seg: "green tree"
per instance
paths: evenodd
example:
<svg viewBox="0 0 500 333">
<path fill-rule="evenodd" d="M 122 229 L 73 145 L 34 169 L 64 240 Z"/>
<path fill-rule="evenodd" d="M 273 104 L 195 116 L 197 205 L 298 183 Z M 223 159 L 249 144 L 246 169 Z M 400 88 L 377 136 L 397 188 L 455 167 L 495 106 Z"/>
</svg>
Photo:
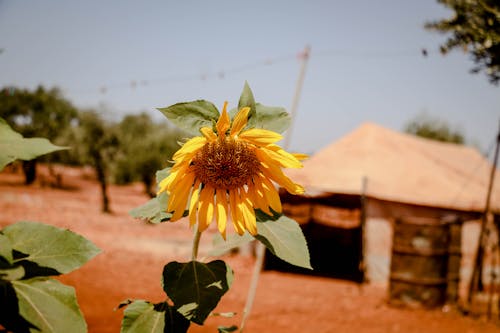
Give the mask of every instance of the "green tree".
<svg viewBox="0 0 500 333">
<path fill-rule="evenodd" d="M 36 136 L 40 137 L 44 137 L 54 142 L 58 142 L 58 138 L 63 131 L 70 126 L 71 122 L 75 120 L 77 116 L 77 111 L 69 101 L 65 99 L 57 88 L 53 88 L 48 90 L 41 86 L 33 91 L 9 87 L 5 88 L 0 91 L 0 117 L 4 118 L 15 130 L 27 138 Z M 23 161 L 23 168 L 25 175 L 25 183 L 30 184 L 34 182 L 36 178 L 36 160 Z"/>
<path fill-rule="evenodd" d="M 454 12 L 451 18 L 426 23 L 426 29 L 434 30 L 451 35 L 441 47 L 441 51 L 444 55 L 455 48 L 459 48 L 469 51 L 475 64 L 471 71 L 474 73 L 484 71 L 487 75 L 491 83 L 496 84 L 500 83 L 500 2 L 497 0 L 436 0 L 440 3 L 449 8 Z"/>
<path fill-rule="evenodd" d="M 429 116 L 425 114 L 420 114 L 406 124 L 403 130 L 407 133 L 426 138 L 443 142 L 450 142 L 460 144 L 465 144 L 465 139 L 463 134 L 460 130 L 451 128 L 449 124 L 444 121 L 434 117 Z"/>
<path fill-rule="evenodd" d="M 170 164 L 169 162 L 174 152 L 179 148 L 178 141 L 183 136 L 182 132 L 171 128 L 165 123 L 161 123 L 155 124 L 147 113 L 142 113 L 138 115 L 126 115 L 118 125 L 118 134 L 120 145 L 120 151 L 116 159 L 114 174 L 115 182 L 122 184 L 134 181 L 139 181 L 143 182 L 146 193 L 151 196 L 155 196 L 156 189 L 154 188 L 156 171 L 164 168 Z"/>
<path fill-rule="evenodd" d="M 94 167 L 97 179 L 100 185 L 102 197 L 102 211 L 107 213 L 111 212 L 110 207 L 110 202 L 108 192 L 108 176 L 111 164 L 118 150 L 119 144 L 117 136 L 112 125 L 105 121 L 101 115 L 95 111 L 91 110 L 79 112 L 79 126 L 75 129 L 74 136 L 75 147 L 74 152 L 80 159 L 82 163 L 89 163 Z"/>
</svg>

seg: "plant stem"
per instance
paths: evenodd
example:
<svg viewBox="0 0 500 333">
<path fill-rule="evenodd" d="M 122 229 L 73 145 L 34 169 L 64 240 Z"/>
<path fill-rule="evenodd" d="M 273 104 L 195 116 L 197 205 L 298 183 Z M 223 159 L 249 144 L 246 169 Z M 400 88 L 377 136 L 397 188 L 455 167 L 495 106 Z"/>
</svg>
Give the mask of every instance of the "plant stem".
<svg viewBox="0 0 500 333">
<path fill-rule="evenodd" d="M 201 232 L 200 232 L 197 227 L 194 235 L 192 251 L 192 261 L 195 261 L 197 258 L 198 254 L 198 250 L 201 237 Z"/>
</svg>

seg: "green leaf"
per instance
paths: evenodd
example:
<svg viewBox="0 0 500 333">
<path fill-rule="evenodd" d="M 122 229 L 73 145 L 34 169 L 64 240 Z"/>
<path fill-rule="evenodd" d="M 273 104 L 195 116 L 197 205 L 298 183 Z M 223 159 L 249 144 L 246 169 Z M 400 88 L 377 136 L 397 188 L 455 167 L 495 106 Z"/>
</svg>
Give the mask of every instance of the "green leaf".
<svg viewBox="0 0 500 333">
<path fill-rule="evenodd" d="M 19 310 L 19 304 L 17 296 L 13 286 L 11 282 L 0 279 L 0 327 L 6 328 L 6 332 L 29 333 L 31 328 L 36 328 L 35 326 L 20 315 Z"/>
<path fill-rule="evenodd" d="M 187 263 L 171 262 L 164 267 L 163 274 L 163 288 L 174 304 L 174 308 L 176 309 L 187 319 L 198 324 L 202 325 L 209 314 L 216 306 L 222 297 L 228 290 L 232 282 L 233 276 L 232 270 L 222 260 L 216 260 L 206 264 L 196 261 L 192 261 Z"/>
<path fill-rule="evenodd" d="M 124 317 L 122 321 L 121 333 L 161 333 L 165 332 L 172 333 L 186 333 L 190 325 L 190 322 L 174 309 L 166 303 L 153 304 L 149 302 L 141 300 L 137 300 L 126 304 L 128 305 L 124 313 Z"/>
<path fill-rule="evenodd" d="M 298 223 L 294 220 L 282 215 L 277 221 L 259 222 L 258 221 L 257 226 L 258 235 L 254 237 L 260 241 L 275 255 L 291 264 L 302 267 L 311 269 L 309 253 L 306 240 Z"/>
<path fill-rule="evenodd" d="M 216 233 L 213 238 L 213 242 L 212 243 L 213 247 L 208 253 L 209 256 L 219 256 L 224 254 L 235 248 L 242 246 L 254 240 L 254 239 L 250 234 L 246 233 L 241 236 L 237 234 L 230 234 L 225 241 L 220 234 L 221 233 Z"/>
<path fill-rule="evenodd" d="M 69 149 L 66 147 L 62 147 L 54 145 L 48 140 L 44 138 L 23 138 L 22 135 L 14 131 L 3 118 L 0 118 L 0 172 L 8 164 L 17 159 L 26 160 L 30 160 L 42 155 L 59 150 Z"/>
<path fill-rule="evenodd" d="M 219 118 L 219 112 L 213 103 L 203 100 L 197 100 L 197 101 L 178 103 L 168 107 L 162 108 L 158 108 L 170 121 L 180 128 L 192 135 L 200 135 L 199 128 L 207 126 L 212 128 L 213 122 Z"/>
<path fill-rule="evenodd" d="M 156 197 L 151 199 L 146 203 L 129 211 L 129 213 L 132 217 L 142 219 L 154 224 L 170 220 L 172 213 L 165 213 L 169 195 L 165 192 L 163 192 Z"/>
<path fill-rule="evenodd" d="M 4 258 L 9 264 L 12 264 L 13 258 L 12 249 L 13 251 L 12 245 L 10 241 L 6 236 L 1 233 L 0 234 L 0 256 Z"/>
<path fill-rule="evenodd" d="M 170 174 L 171 167 L 168 167 L 161 170 L 158 170 L 156 173 L 156 180 L 157 184 L 158 184 Z"/>
<path fill-rule="evenodd" d="M 0 269 L 0 279 L 6 280 L 8 281 L 19 280 L 23 278 L 25 274 L 25 269 L 21 266 L 13 266 L 15 267 L 4 268 Z"/>
<path fill-rule="evenodd" d="M 71 231 L 40 223 L 30 222 L 24 222 L 18 222 L 3 229 L 3 233 L 10 241 L 13 249 L 21 252 L 27 255 L 27 257 L 16 259 L 15 262 L 26 260 L 33 262 L 40 266 L 50 268 L 62 273 L 68 273 L 80 267 L 101 251 L 91 242 L 85 238 Z"/>
<path fill-rule="evenodd" d="M 18 299 L 20 315 L 38 328 L 42 332 L 70 332 L 75 333 L 87 331 L 86 323 L 79 308 L 77 303 L 74 288 L 66 286 L 54 279 L 40 278 L 34 278 L 29 280 L 11 281 Z M 39 332 L 32 328 L 31 332 Z"/>
<path fill-rule="evenodd" d="M 290 126 L 291 122 L 291 118 L 290 116 L 283 107 L 277 107 L 265 106 L 257 102 L 256 106 L 256 110 L 254 126 L 256 128 L 260 128 L 272 131 L 279 133 L 283 133 Z"/>
<path fill-rule="evenodd" d="M 124 315 L 120 332 L 123 333 L 163 333 L 165 324 L 164 318 L 165 316 L 164 312 L 156 311 L 153 304 L 141 300 L 137 300 L 128 305 L 124 312 Z"/>
<path fill-rule="evenodd" d="M 240 108 L 246 107 L 250 107 L 250 111 L 248 115 L 248 118 L 247 127 L 250 128 L 254 127 L 255 123 L 256 105 L 253 94 L 248 84 L 249 83 L 245 81 L 244 87 L 239 100 L 238 107 L 238 111 L 242 109 Z"/>
</svg>

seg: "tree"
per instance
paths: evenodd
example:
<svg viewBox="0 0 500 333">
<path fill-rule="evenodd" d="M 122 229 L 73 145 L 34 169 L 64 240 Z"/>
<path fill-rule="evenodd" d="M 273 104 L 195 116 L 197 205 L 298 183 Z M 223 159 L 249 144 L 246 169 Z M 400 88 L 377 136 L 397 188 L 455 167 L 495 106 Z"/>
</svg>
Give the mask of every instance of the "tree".
<svg viewBox="0 0 500 333">
<path fill-rule="evenodd" d="M 107 192 L 108 176 L 110 166 L 110 162 L 116 154 L 119 144 L 118 139 L 113 129 L 96 111 L 89 110 L 80 112 L 79 117 L 79 125 L 75 131 L 75 136 L 74 140 L 76 144 L 74 152 L 81 158 L 82 162 L 90 163 L 95 169 L 97 179 L 101 187 L 102 201 L 102 211 L 107 213 L 111 212 L 109 202 L 109 196 Z"/>
<path fill-rule="evenodd" d="M 70 126 L 71 122 L 76 120 L 77 111 L 69 101 L 65 99 L 57 88 L 53 88 L 48 90 L 40 85 L 36 90 L 32 91 L 10 87 L 5 88 L 0 91 L 0 117 L 4 118 L 8 123 L 12 125 L 13 129 L 28 138 L 36 136 L 48 138 L 51 141 L 56 142 L 61 133 Z M 23 161 L 23 168 L 25 175 L 25 183 L 30 184 L 34 182 L 36 178 L 36 160 Z"/>
<path fill-rule="evenodd" d="M 120 145 L 120 151 L 116 159 L 114 174 L 115 182 L 123 184 L 135 181 L 141 181 L 144 185 L 145 192 L 152 197 L 156 195 L 156 189 L 152 188 L 155 183 L 155 172 L 168 166 L 174 152 L 179 148 L 178 141 L 182 136 L 182 133 L 169 127 L 166 123 L 155 124 L 145 112 L 138 115 L 126 115 L 118 125 L 118 134 Z"/>
<path fill-rule="evenodd" d="M 448 142 L 460 144 L 464 144 L 465 140 L 464 136 L 460 130 L 451 128 L 446 122 L 434 117 L 431 117 L 425 114 L 420 114 L 405 125 L 404 131 L 407 133 L 434 140 L 444 142 Z"/>
<path fill-rule="evenodd" d="M 500 82 L 500 2 L 497 0 L 436 0 L 440 3 L 454 11 L 454 15 L 451 18 L 427 23 L 426 28 L 432 30 L 436 30 L 443 33 L 452 34 L 441 47 L 441 52 L 445 54 L 456 48 L 462 48 L 470 53 L 475 64 L 471 71 L 475 73 L 483 71 L 487 74 L 490 82 L 496 85 Z"/>
</svg>

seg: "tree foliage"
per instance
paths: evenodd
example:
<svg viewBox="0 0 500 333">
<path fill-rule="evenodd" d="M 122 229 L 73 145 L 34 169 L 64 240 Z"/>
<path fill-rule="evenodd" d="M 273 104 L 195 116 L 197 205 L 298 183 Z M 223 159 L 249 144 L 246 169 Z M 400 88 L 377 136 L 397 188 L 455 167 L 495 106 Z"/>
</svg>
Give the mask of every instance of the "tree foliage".
<svg viewBox="0 0 500 333">
<path fill-rule="evenodd" d="M 11 87 L 4 88 L 0 92 L 0 117 L 4 118 L 14 129 L 26 138 L 35 137 L 43 137 L 53 142 L 61 144 L 58 140 L 60 134 L 64 132 L 76 118 L 77 114 L 77 110 L 69 101 L 65 99 L 57 88 L 48 89 L 40 86 L 33 91 Z M 23 169 L 25 173 L 25 180 L 26 184 L 30 184 L 34 182 L 36 178 L 36 160 L 32 160 L 23 162 Z"/>
<path fill-rule="evenodd" d="M 408 122 L 405 126 L 404 131 L 407 133 L 426 138 L 438 141 L 455 143 L 460 144 L 465 144 L 465 138 L 461 130 L 451 128 L 448 123 L 435 117 L 431 117 L 425 114 L 421 114 Z"/>
<path fill-rule="evenodd" d="M 91 164 L 95 170 L 97 179 L 101 186 L 102 200 L 102 212 L 110 212 L 109 201 L 109 197 L 107 193 L 107 188 L 110 166 L 118 150 L 119 145 L 118 138 L 114 130 L 112 125 L 107 122 L 99 113 L 93 110 L 79 112 L 79 126 L 75 128 L 73 135 L 76 148 L 73 152 L 78 155 L 82 163 Z"/>
<path fill-rule="evenodd" d="M 491 83 L 496 84 L 500 83 L 500 2 L 497 0 L 436 0 L 440 3 L 449 8 L 454 12 L 451 18 L 426 23 L 426 29 L 434 30 L 451 35 L 441 47 L 441 52 L 445 54 L 456 48 L 462 48 L 470 53 L 475 64 L 471 71 L 474 73 L 484 71 L 487 75 Z"/>
<path fill-rule="evenodd" d="M 153 187 L 155 181 L 154 177 L 156 170 L 162 169 L 169 165 L 172 155 L 179 147 L 178 141 L 183 137 L 183 133 L 170 127 L 165 123 L 155 124 L 148 114 L 142 113 L 137 115 L 128 115 L 124 117 L 117 127 L 118 138 L 120 145 L 120 151 L 116 159 L 114 167 L 114 178 L 117 183 L 122 184 L 134 181 L 140 181 L 144 183 L 146 193 L 153 196 L 156 191 Z"/>
</svg>

